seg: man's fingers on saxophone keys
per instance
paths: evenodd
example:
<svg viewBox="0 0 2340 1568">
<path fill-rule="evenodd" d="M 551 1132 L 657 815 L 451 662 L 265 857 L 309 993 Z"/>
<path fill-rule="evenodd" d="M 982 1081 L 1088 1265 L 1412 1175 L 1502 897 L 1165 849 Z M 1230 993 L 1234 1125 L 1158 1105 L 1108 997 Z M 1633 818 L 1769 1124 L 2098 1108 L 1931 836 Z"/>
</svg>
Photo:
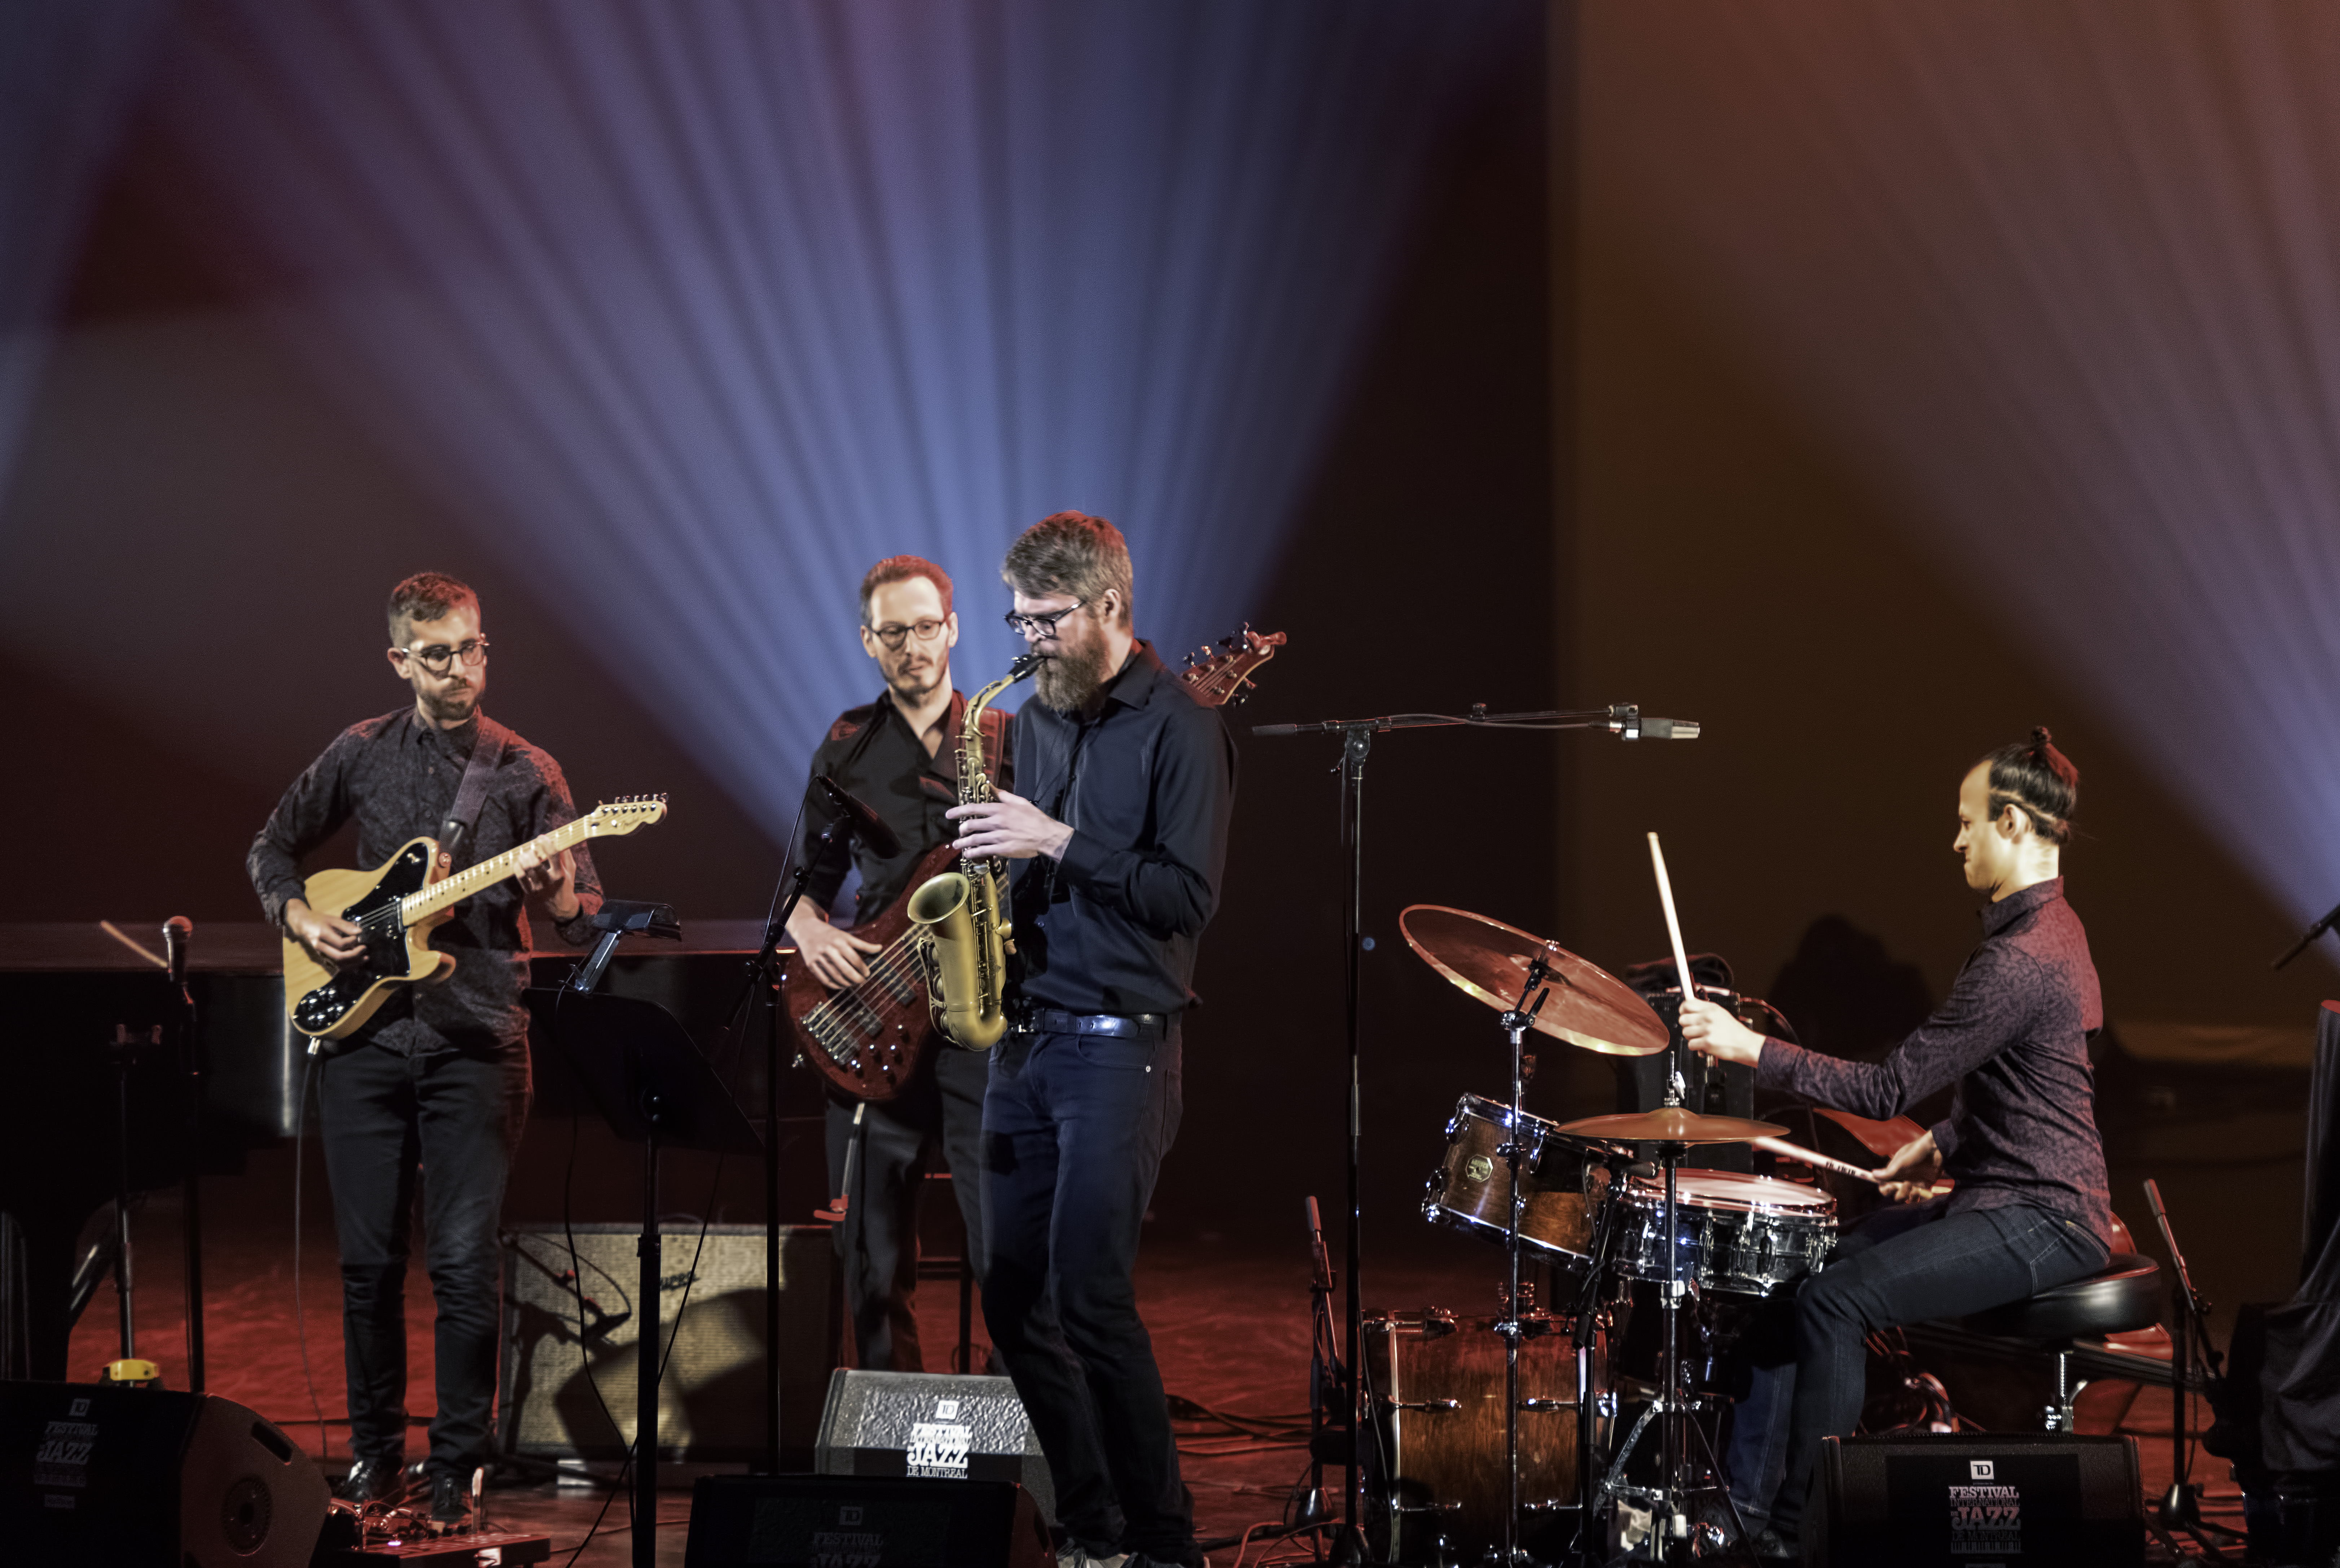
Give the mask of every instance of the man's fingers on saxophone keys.
<svg viewBox="0 0 2340 1568">
<path fill-rule="evenodd" d="M 946 814 L 957 823 L 959 831 L 953 847 L 965 855 L 1018 859 L 1039 855 L 1059 855 L 1072 832 L 1026 799 L 1003 790 L 994 801 L 963 804 L 950 809 Z"/>
</svg>

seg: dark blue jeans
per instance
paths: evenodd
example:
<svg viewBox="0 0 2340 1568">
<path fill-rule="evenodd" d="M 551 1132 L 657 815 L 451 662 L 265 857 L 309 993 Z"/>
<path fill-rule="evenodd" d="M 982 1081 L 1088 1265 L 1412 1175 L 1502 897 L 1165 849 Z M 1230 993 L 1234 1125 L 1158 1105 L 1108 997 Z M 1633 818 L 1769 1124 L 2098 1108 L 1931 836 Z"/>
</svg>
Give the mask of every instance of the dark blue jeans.
<svg viewBox="0 0 2340 1568">
<path fill-rule="evenodd" d="M 1144 1215 L 1181 1115 L 1179 1028 L 1174 1018 L 1166 1039 L 1149 1041 L 1091 1036 L 1013 1032 L 994 1049 L 984 1116 L 985 1316 L 995 1345 L 1013 1380 L 1050 1467 L 1060 1526 L 1092 1553 L 1141 1552 L 1167 1563 L 1195 1560 L 1193 1528 L 1160 1374 L 1137 1306 L 1133 1275 Z"/>
<path fill-rule="evenodd" d="M 1866 1336 L 1873 1329 L 1978 1313 L 2102 1269 L 2109 1255 L 2104 1244 L 2083 1227 L 2035 1207 L 2015 1206 L 1949 1214 L 1947 1198 L 1879 1210 L 1842 1237 L 1819 1273 L 1804 1280 L 1792 1303 L 1790 1323 L 1775 1342 L 1784 1353 L 1770 1364 L 1758 1347 L 1752 1390 L 1737 1410 L 1728 1459 L 1731 1494 L 1742 1513 L 1789 1535 L 1797 1534 L 1824 1437 L 1854 1433 L 1865 1401 Z"/>
<path fill-rule="evenodd" d="M 498 1049 L 409 1057 L 369 1043 L 347 1049 L 321 1063 L 318 1078 L 321 1137 L 331 1186 L 342 1273 L 345 1360 L 353 1455 L 362 1460 L 402 1457 L 407 1375 L 404 1287 L 417 1178 L 421 1182 L 428 1269 L 437 1309 L 434 1340 L 438 1410 L 430 1428 L 430 1471 L 463 1476 L 491 1456 L 500 1333 L 501 1266 L 498 1228 L 510 1165 L 524 1128 L 530 1098 L 530 1060 L 524 1041 Z"/>
</svg>

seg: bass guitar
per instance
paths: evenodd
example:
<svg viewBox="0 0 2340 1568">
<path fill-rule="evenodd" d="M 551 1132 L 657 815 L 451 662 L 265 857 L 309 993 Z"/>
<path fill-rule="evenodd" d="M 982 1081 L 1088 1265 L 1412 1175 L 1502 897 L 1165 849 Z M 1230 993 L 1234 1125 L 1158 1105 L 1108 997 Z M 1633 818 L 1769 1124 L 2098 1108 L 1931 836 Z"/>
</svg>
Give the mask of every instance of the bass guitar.
<svg viewBox="0 0 2340 1568">
<path fill-rule="evenodd" d="M 782 987 L 781 1007 L 790 1022 L 798 1054 L 839 1090 L 859 1100 L 882 1101 L 895 1098 L 907 1085 L 935 1039 L 926 986 L 912 943 L 913 929 L 907 912 L 910 895 L 933 877 L 952 869 L 960 858 L 947 843 L 928 850 L 903 884 L 903 890 L 879 914 L 852 930 L 854 935 L 880 945 L 879 952 L 866 954 L 868 978 L 832 992 L 804 966 L 790 965 Z M 1177 676 L 1198 703 L 1213 707 L 1240 703 L 1248 691 L 1251 675 L 1286 642 L 1285 633 L 1259 634 L 1247 627 L 1189 656 Z"/>
<path fill-rule="evenodd" d="M 283 942 L 284 993 L 292 1027 L 313 1039 L 342 1039 L 357 1030 L 401 984 L 442 979 L 454 969 L 455 958 L 429 947 L 430 932 L 448 920 L 460 902 L 518 874 L 523 850 L 548 856 L 594 838 L 621 836 L 662 818 L 668 809 L 664 795 L 627 798 L 598 805 L 594 811 L 515 848 L 448 875 L 441 870 L 438 841 L 428 835 L 414 838 L 373 871 L 327 870 L 306 878 L 302 898 L 314 909 L 338 914 L 360 926 L 365 949 L 357 960 L 330 965 L 289 936 Z"/>
</svg>

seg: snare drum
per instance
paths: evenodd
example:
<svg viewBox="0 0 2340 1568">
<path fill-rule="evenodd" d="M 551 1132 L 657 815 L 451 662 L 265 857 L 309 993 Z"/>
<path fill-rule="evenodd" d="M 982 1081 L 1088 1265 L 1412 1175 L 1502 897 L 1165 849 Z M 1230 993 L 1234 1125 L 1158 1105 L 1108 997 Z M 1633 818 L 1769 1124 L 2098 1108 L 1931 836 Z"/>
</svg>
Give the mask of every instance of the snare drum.
<svg viewBox="0 0 2340 1568">
<path fill-rule="evenodd" d="M 1422 1211 L 1428 1219 L 1503 1245 L 1510 1232 L 1512 1198 L 1509 1162 L 1499 1151 L 1512 1121 L 1510 1107 L 1472 1094 L 1462 1098 L 1446 1129 L 1448 1142 L 1443 1159 L 1427 1181 Z M 1577 1146 L 1558 1135 L 1557 1123 L 1523 1114 L 1522 1169 L 1524 1207 L 1520 1227 L 1522 1245 L 1547 1261 L 1588 1262 L 1592 1228 L 1582 1189 L 1583 1160 Z"/>
<path fill-rule="evenodd" d="M 1720 1170 L 1685 1169 L 1677 1172 L 1678 1274 L 1704 1291 L 1766 1295 L 1819 1267 L 1836 1238 L 1835 1199 L 1814 1188 L 1773 1178 Z M 1618 1267 L 1628 1277 L 1661 1282 L 1667 1274 L 1663 1242 L 1664 1180 L 1660 1177 L 1637 1178 L 1624 1196 L 1617 1247 Z"/>
</svg>

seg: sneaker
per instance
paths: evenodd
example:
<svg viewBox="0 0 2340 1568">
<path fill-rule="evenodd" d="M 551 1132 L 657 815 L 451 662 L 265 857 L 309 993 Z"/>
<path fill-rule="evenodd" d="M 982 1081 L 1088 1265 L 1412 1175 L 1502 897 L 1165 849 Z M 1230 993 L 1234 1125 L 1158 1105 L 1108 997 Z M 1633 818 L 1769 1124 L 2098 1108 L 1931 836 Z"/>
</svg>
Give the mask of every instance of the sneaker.
<svg viewBox="0 0 2340 1568">
<path fill-rule="evenodd" d="M 381 1504 L 394 1504 L 404 1496 L 408 1487 L 399 1456 L 359 1460 L 334 1490 L 334 1495 L 362 1507 Z"/>
</svg>

